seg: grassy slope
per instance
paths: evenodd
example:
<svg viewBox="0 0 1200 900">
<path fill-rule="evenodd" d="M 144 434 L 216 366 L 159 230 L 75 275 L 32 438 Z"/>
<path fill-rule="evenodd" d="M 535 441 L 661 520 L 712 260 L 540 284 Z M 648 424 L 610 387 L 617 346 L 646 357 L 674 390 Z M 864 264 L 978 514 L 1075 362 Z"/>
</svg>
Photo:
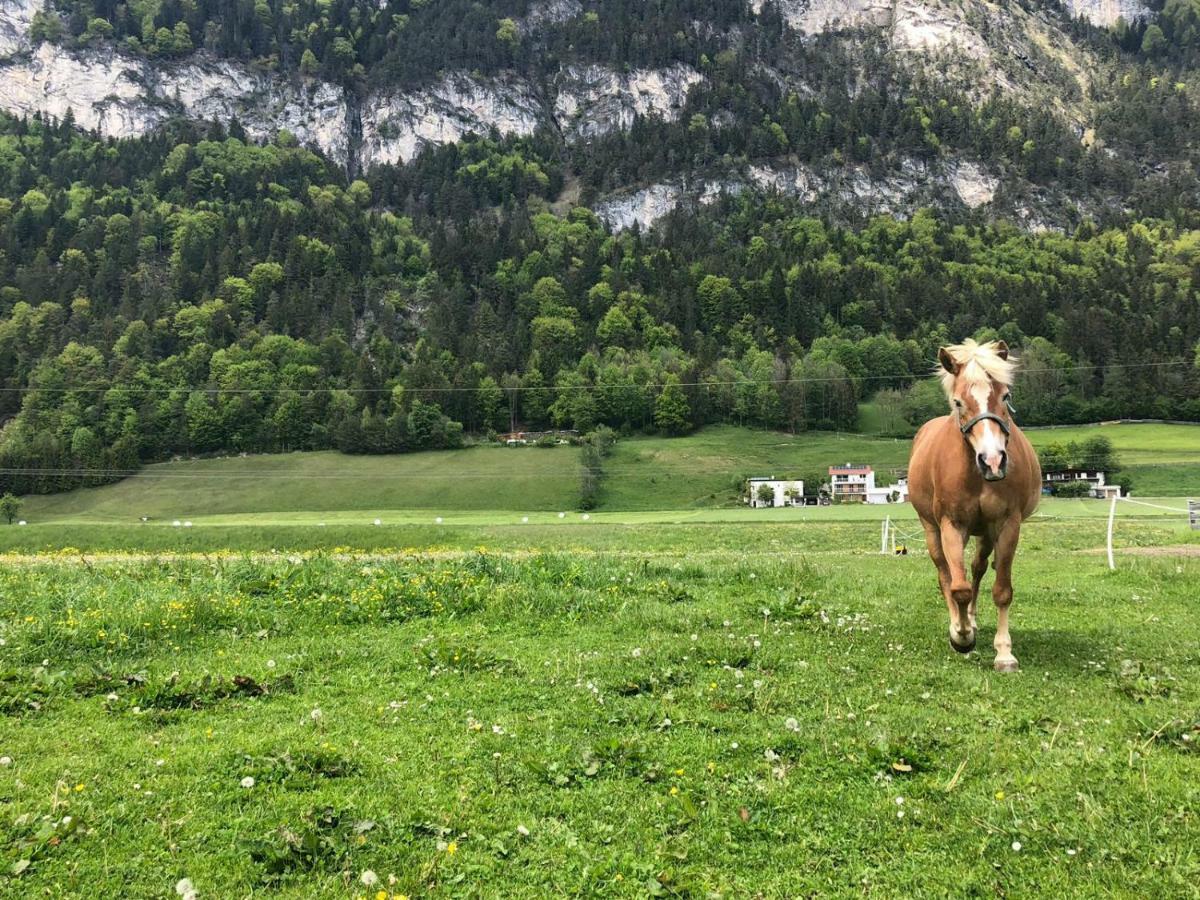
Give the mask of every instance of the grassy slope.
<svg viewBox="0 0 1200 900">
<path fill-rule="evenodd" d="M 146 515 L 159 520 L 270 514 L 270 521 L 284 521 L 297 513 L 347 513 L 355 522 L 391 511 L 427 511 L 429 515 L 508 510 L 515 516 L 574 509 L 578 493 L 578 451 L 568 447 L 515 449 L 486 446 L 450 452 L 381 457 L 349 456 L 329 452 L 176 462 L 149 466 L 140 474 L 115 485 L 28 499 L 22 514 L 32 522 L 75 521 L 124 523 Z M 601 507 L 608 511 L 695 510 L 736 505 L 735 480 L 749 474 L 809 477 L 840 461 L 870 462 L 886 482 L 906 463 L 908 440 L 822 431 L 795 435 L 723 426 L 708 428 L 685 438 L 635 438 L 619 441 L 607 463 Z M 1144 496 L 1200 495 L 1200 428 L 1190 426 L 1120 425 L 1089 428 L 1038 429 L 1028 433 L 1035 445 L 1078 440 L 1097 433 L 1109 436 L 1135 479 L 1135 492 Z"/>
<path fill-rule="evenodd" d="M 5 866 L 30 858 L 23 876 L 0 884 L 0 896 L 166 896 L 185 875 L 203 896 L 373 897 L 358 881 L 368 868 L 409 896 L 1019 896 L 1194 896 L 1200 873 L 1196 856 L 1200 667 L 1194 597 L 1200 559 L 1123 558 L 1117 574 L 1073 547 L 1096 545 L 1103 523 L 1083 520 L 1032 525 L 1018 561 L 1012 636 L 1022 673 L 1002 678 L 991 673 L 991 603 L 981 603 L 979 652 L 960 659 L 945 646 L 945 611 L 927 558 L 865 554 L 875 525 L 511 528 L 512 552 L 469 552 L 488 533 L 471 528 L 421 531 L 442 552 L 390 561 L 202 559 L 162 563 L 29 562 L 0 568 L 0 621 L 6 641 L 3 701 L 0 838 Z M 230 690 L 238 674 L 273 687 L 260 699 Z M 287 850 L 287 835 L 314 834 L 315 860 Z M 273 883 L 261 844 L 278 851 L 285 880 Z M 37 837 L 37 827 L 67 814 L 77 827 Z"/>
</svg>

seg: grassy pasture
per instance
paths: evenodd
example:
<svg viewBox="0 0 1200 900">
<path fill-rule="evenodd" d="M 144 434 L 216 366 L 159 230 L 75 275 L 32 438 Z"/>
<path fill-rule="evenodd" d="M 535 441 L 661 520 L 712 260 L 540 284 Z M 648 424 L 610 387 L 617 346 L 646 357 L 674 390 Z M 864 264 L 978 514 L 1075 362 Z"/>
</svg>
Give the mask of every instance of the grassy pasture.
<svg viewBox="0 0 1200 900">
<path fill-rule="evenodd" d="M 162 556 L 7 555 L 0 578 L 0 896 L 168 896 L 185 876 L 203 896 L 357 897 L 391 896 L 944 896 L 949 895 L 1196 896 L 1200 877 L 1200 619 L 1194 614 L 1200 557 L 1122 554 L 1116 574 L 1092 551 L 1103 542 L 1102 518 L 1046 518 L 1028 524 L 1017 564 L 1013 637 L 1022 672 L 1004 678 L 991 672 L 991 603 L 981 604 L 980 650 L 962 659 L 947 648 L 945 611 L 924 553 L 896 559 L 869 552 L 879 531 L 875 520 L 580 523 L 285 527 L 295 547 L 363 537 L 409 550 L 271 555 L 254 525 L 143 529 L 195 554 Z M 1176 523 L 1150 518 L 1126 523 L 1126 543 L 1163 548 L 1189 539 Z M 223 537 L 245 542 L 258 553 L 212 552 Z"/>
<path fill-rule="evenodd" d="M 394 521 L 424 521 L 453 514 L 466 521 L 493 520 L 501 509 L 506 522 L 574 509 L 578 498 L 579 452 L 572 448 L 511 448 L 484 446 L 457 451 L 381 457 L 347 456 L 328 451 L 152 464 L 121 483 L 60 494 L 27 498 L 21 515 L 32 523 L 135 523 L 143 515 L 158 523 L 181 519 L 227 524 L 368 522 L 377 517 Z M 636 437 L 620 441 L 606 462 L 600 513 L 652 513 L 660 519 L 738 507 L 736 481 L 747 474 L 811 477 L 833 463 L 853 460 L 872 463 L 884 484 L 907 464 L 908 440 L 823 432 L 794 435 L 715 426 L 683 438 Z M 1132 425 L 1034 430 L 1028 434 L 1035 445 L 1076 440 L 1098 433 L 1110 437 L 1135 480 L 1135 494 L 1146 496 L 1200 496 L 1200 426 Z"/>
</svg>

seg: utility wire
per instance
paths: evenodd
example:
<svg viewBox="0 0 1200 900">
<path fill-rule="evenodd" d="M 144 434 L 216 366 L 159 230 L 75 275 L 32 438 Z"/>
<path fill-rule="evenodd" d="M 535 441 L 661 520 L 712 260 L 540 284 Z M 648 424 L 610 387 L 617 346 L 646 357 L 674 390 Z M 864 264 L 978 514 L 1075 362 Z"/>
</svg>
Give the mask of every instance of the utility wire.
<svg viewBox="0 0 1200 900">
<path fill-rule="evenodd" d="M 390 394 L 395 388 L 358 388 L 329 386 L 306 388 L 267 387 L 263 388 L 228 388 L 216 386 L 169 386 L 155 387 L 97 384 L 68 387 L 38 386 L 0 387 L 0 393 L 67 393 L 77 391 L 109 391 L 135 394 L 188 393 L 223 394 L 289 394 L 304 395 L 317 393 Z M 885 375 L 859 376 L 854 375 L 773 379 L 744 379 L 721 381 L 714 380 L 679 382 L 680 387 L 711 387 L 804 384 L 808 383 L 922 380 L 927 376 L 906 372 Z M 612 385 L 596 384 L 499 387 L 503 393 L 538 391 L 550 392 L 648 390 L 665 388 L 665 383 L 654 382 L 641 384 L 624 383 Z M 1192 366 L 1187 359 L 1157 362 L 1118 364 L 1092 364 L 1058 368 L 1018 369 L 1018 377 L 1022 374 L 1060 373 L 1100 369 L 1138 369 Z M 402 390 L 418 395 L 431 394 L 476 393 L 479 387 L 412 387 L 397 383 Z"/>
</svg>

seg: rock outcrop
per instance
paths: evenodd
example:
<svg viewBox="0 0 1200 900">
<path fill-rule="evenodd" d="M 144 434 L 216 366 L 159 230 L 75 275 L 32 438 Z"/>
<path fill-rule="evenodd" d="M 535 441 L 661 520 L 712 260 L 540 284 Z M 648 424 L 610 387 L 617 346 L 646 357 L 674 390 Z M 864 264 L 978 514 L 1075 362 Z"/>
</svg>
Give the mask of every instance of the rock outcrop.
<svg viewBox="0 0 1200 900">
<path fill-rule="evenodd" d="M 543 120 L 542 104 L 529 85 L 517 78 L 481 81 L 456 73 L 423 90 L 368 96 L 361 109 L 362 131 L 361 166 L 366 169 L 372 165 L 411 161 L 425 145 L 458 142 L 469 133 L 487 134 L 492 128 L 504 135 L 531 135 Z"/>
<path fill-rule="evenodd" d="M 669 120 L 677 117 L 690 89 L 704 80 L 699 73 L 687 66 L 679 65 L 659 70 L 637 69 L 625 74 L 597 65 L 565 67 L 557 80 L 554 113 L 560 129 L 570 138 L 588 138 L 630 127 L 637 116 L 658 116 Z"/>
</svg>

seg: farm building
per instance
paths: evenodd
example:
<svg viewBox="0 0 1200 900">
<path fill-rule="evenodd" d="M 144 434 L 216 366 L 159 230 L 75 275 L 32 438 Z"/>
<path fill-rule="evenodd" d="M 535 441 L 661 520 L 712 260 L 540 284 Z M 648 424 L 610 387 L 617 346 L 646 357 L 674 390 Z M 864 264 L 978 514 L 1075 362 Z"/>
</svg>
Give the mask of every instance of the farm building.
<svg viewBox="0 0 1200 900">
<path fill-rule="evenodd" d="M 908 502 L 908 489 L 907 480 L 902 478 L 898 480 L 895 484 L 868 488 L 865 502 L 869 504 L 882 504 L 892 502 L 897 502 L 901 503 Z"/>
<path fill-rule="evenodd" d="M 1094 498 L 1103 499 L 1122 496 L 1120 485 L 1106 483 L 1106 472 L 1098 470 L 1064 469 L 1043 473 L 1043 493 L 1054 493 L 1063 486 L 1084 483 L 1089 484 L 1088 495 Z"/>
<path fill-rule="evenodd" d="M 752 508 L 771 507 L 800 506 L 804 505 L 804 484 L 802 480 L 794 480 L 778 479 L 773 476 L 748 478 L 747 483 L 748 488 L 747 501 Z"/>
<path fill-rule="evenodd" d="M 527 431 L 511 432 L 499 435 L 497 439 L 510 446 L 518 446 L 536 443 L 544 439 L 551 438 L 560 443 L 568 442 L 573 438 L 578 437 L 579 432 L 575 430 L 556 430 L 552 431 Z"/>
<path fill-rule="evenodd" d="M 906 479 L 900 479 L 895 485 L 875 486 L 875 471 L 868 465 L 858 465 L 851 463 L 828 467 L 833 500 L 843 502 L 856 502 L 874 504 L 893 502 L 908 502 L 908 488 Z"/>
<path fill-rule="evenodd" d="M 857 465 L 849 462 L 844 465 L 830 466 L 828 470 L 833 500 L 840 502 L 867 502 L 868 491 L 875 489 L 873 469 L 867 465 Z"/>
</svg>

